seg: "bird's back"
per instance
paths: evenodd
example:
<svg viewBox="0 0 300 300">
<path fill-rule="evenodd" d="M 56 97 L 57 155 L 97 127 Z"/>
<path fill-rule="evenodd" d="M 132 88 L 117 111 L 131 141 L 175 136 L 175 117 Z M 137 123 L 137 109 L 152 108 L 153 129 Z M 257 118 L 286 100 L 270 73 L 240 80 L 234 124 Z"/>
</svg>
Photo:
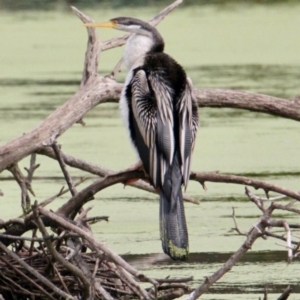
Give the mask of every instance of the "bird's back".
<svg viewBox="0 0 300 300">
<path fill-rule="evenodd" d="M 186 84 L 186 80 L 187 76 L 184 70 L 172 57 L 165 53 L 161 52 L 155 53 L 150 53 L 146 55 L 144 61 L 143 68 L 148 74 L 152 72 L 158 72 L 161 79 L 167 81 L 168 86 L 172 88 L 174 96 L 179 97 L 183 91 Z"/>
</svg>

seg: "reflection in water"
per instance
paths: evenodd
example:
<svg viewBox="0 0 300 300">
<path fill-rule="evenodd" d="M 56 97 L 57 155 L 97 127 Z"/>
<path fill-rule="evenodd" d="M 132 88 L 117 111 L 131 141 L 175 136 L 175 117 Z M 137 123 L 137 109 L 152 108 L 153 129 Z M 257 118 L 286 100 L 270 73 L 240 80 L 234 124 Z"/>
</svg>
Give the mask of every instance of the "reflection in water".
<svg viewBox="0 0 300 300">
<path fill-rule="evenodd" d="M 224 264 L 230 257 L 234 253 L 226 253 L 208 252 L 206 253 L 190 253 L 188 262 L 173 262 L 170 258 L 163 254 L 139 255 L 124 255 L 123 258 L 134 266 L 144 271 L 156 269 L 159 270 L 164 268 L 169 269 L 185 270 L 187 269 L 191 270 L 191 276 L 194 269 L 210 269 L 210 275 Z M 266 281 L 259 282 L 253 281 L 253 278 L 247 282 L 243 276 L 247 274 L 234 275 L 234 282 L 228 281 L 224 276 L 225 280 L 222 280 L 213 285 L 209 290 L 211 294 L 234 294 L 263 293 L 264 285 L 266 285 L 269 293 L 281 293 L 290 284 L 294 293 L 300 293 L 300 288 L 297 278 L 290 278 L 288 282 L 270 283 L 270 284 Z M 245 272 L 249 275 L 253 272 L 260 272 L 259 268 L 267 268 L 276 263 L 286 264 L 287 256 L 287 251 L 264 251 L 262 252 L 247 252 L 235 267 Z M 203 278 L 194 278 L 194 287 L 203 282 Z M 300 263 L 294 262 L 297 266 Z"/>
<path fill-rule="evenodd" d="M 245 254 L 239 262 L 239 264 L 246 264 L 250 263 L 252 264 L 263 263 L 286 262 L 287 256 L 287 251 L 263 251 L 261 252 L 249 252 Z M 186 262 L 181 262 L 174 261 L 165 255 L 163 254 L 140 255 L 132 254 L 122 256 L 125 260 L 133 264 L 142 266 L 147 267 L 150 263 L 153 265 L 173 265 L 173 264 L 186 266 Z M 230 257 L 234 253 L 220 252 L 201 252 L 199 253 L 190 253 L 188 261 L 189 264 L 219 264 L 226 262 Z"/>
</svg>

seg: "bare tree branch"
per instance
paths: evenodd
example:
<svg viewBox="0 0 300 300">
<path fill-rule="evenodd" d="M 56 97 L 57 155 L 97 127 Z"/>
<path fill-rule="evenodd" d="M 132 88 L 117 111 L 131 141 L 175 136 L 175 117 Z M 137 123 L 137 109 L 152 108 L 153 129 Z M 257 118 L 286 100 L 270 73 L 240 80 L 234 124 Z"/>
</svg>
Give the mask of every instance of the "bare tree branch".
<svg viewBox="0 0 300 300">
<path fill-rule="evenodd" d="M 272 203 L 271 208 L 272 209 L 277 209 L 293 212 L 297 214 L 300 214 L 300 210 L 295 208 L 290 207 L 288 203 L 288 205 L 282 205 L 278 203 Z"/>
<path fill-rule="evenodd" d="M 250 249 L 257 238 L 261 236 L 261 232 L 265 229 L 266 225 L 264 225 L 260 222 L 257 226 L 257 228 L 252 228 L 248 234 L 246 241 L 242 245 L 226 262 L 220 269 L 216 271 L 213 275 L 206 277 L 205 281 L 192 292 L 185 300 L 194 300 L 198 298 L 208 290 L 210 286 L 214 284 L 218 280 L 226 273 L 231 270 L 237 261 Z"/>
<path fill-rule="evenodd" d="M 0 172 L 13 163 L 18 161 L 47 144 L 52 140 L 63 134 L 73 124 L 82 119 L 85 114 L 91 109 L 100 103 L 105 102 L 113 98 L 118 98 L 123 86 L 108 78 L 100 78 L 100 76 L 95 76 L 89 80 L 85 86 L 81 88 L 65 103 L 53 112 L 39 124 L 36 128 L 20 137 L 10 141 L 6 144 L 0 147 Z"/>
<path fill-rule="evenodd" d="M 224 107 L 241 109 L 245 109 L 251 111 L 259 112 L 290 119 L 297 121 L 300 120 L 300 100 L 287 100 L 267 95 L 253 93 L 249 92 L 233 90 L 217 89 L 195 89 L 195 93 L 197 97 L 198 101 L 199 107 L 213 107 L 217 108 Z"/>
<path fill-rule="evenodd" d="M 190 176 L 190 180 L 197 181 L 202 184 L 205 182 L 219 182 L 226 183 L 239 184 L 247 186 L 251 186 L 257 189 L 261 188 L 266 192 L 272 191 L 292 198 L 300 201 L 300 195 L 298 192 L 294 192 L 290 190 L 259 180 L 243 176 L 239 176 L 227 174 L 221 174 L 217 172 L 204 172 L 200 173 L 192 172 Z"/>
<path fill-rule="evenodd" d="M 86 50 L 84 66 L 83 70 L 81 83 L 80 87 L 83 88 L 87 83 L 89 79 L 93 76 L 97 77 L 98 67 L 98 58 L 100 53 L 102 49 L 102 44 L 98 37 L 96 33 L 96 29 L 94 28 L 87 28 L 88 37 L 87 50 Z M 89 23 L 94 21 L 91 18 L 80 11 L 76 8 L 76 7 L 72 6 L 71 7 L 74 12 L 83 23 Z"/>
<path fill-rule="evenodd" d="M 56 141 L 54 141 L 51 146 L 55 154 L 60 166 L 66 181 L 70 191 L 71 195 L 74 196 L 77 192 L 72 179 L 67 170 L 66 165 L 62 157 L 61 150 Z"/>
<path fill-rule="evenodd" d="M 114 174 L 115 172 L 109 169 L 103 167 L 97 164 L 90 163 L 83 160 L 67 154 L 61 151 L 62 157 L 65 163 L 70 166 L 99 176 L 103 177 Z M 148 183 L 142 180 L 132 183 L 128 183 L 129 186 L 132 186 L 137 188 L 143 190 L 153 193 L 157 193 L 153 187 Z M 49 147 L 45 147 L 38 150 L 37 153 L 40 154 L 45 155 L 53 159 L 57 159 L 54 153 Z M 195 204 L 199 204 L 199 202 L 185 193 L 183 195 L 184 200 Z"/>
</svg>

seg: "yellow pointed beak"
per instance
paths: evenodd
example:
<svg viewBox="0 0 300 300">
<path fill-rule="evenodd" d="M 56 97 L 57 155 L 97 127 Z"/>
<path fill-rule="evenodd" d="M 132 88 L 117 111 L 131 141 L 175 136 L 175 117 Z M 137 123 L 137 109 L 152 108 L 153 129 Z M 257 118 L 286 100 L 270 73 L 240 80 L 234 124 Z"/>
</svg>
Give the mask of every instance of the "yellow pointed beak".
<svg viewBox="0 0 300 300">
<path fill-rule="evenodd" d="M 87 27 L 99 27 L 114 28 L 116 24 L 117 23 L 113 22 L 109 21 L 110 22 L 98 23 L 85 23 L 84 26 Z"/>
</svg>

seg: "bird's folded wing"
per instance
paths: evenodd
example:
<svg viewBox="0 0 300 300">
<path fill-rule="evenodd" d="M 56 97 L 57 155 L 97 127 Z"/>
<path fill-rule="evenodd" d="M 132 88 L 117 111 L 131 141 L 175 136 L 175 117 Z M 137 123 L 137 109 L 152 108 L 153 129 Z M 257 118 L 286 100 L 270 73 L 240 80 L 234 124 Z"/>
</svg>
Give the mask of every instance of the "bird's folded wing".
<svg viewBox="0 0 300 300">
<path fill-rule="evenodd" d="M 163 185 L 165 177 L 166 172 L 168 168 L 173 162 L 173 160 L 175 149 L 174 123 L 173 104 L 173 99 L 174 95 L 173 91 L 164 74 L 157 71 L 153 71 L 149 73 L 148 81 L 150 86 L 153 91 L 154 96 L 156 101 L 157 111 L 157 135 L 156 137 L 157 141 L 156 143 L 158 155 L 157 153 L 160 168 L 160 172 L 159 176 L 161 181 L 161 185 Z"/>
<path fill-rule="evenodd" d="M 189 79 L 186 84 L 185 89 L 182 94 L 177 104 L 177 108 L 179 120 L 179 139 L 181 159 L 182 164 L 181 166 L 181 170 L 183 177 L 183 183 L 186 189 L 189 178 L 190 172 L 190 164 L 192 151 L 194 147 L 195 140 L 198 124 L 198 120 L 197 107 L 194 102 L 195 102 L 191 83 L 190 84 Z"/>
<path fill-rule="evenodd" d="M 164 81 L 162 76 L 157 72 L 152 72 L 147 76 L 144 70 L 138 70 L 135 74 L 131 82 L 132 88 L 132 106 L 133 114 L 145 143 L 149 149 L 149 175 L 155 187 L 163 185 L 166 170 L 168 165 L 172 163 L 175 145 L 174 136 L 173 104 L 172 102 L 173 92 Z"/>
<path fill-rule="evenodd" d="M 138 127 L 138 129 L 149 152 L 148 155 L 148 160 L 146 165 L 149 165 L 148 175 L 156 188 L 159 184 L 159 179 L 157 175 L 159 171 L 159 167 L 158 162 L 156 144 L 157 126 L 156 109 L 156 105 L 154 100 L 151 96 L 145 71 L 143 70 L 138 70 L 133 77 L 131 83 L 132 100 L 131 103 L 133 114 Z M 143 162 L 145 166 L 145 162 L 143 161 Z"/>
</svg>

